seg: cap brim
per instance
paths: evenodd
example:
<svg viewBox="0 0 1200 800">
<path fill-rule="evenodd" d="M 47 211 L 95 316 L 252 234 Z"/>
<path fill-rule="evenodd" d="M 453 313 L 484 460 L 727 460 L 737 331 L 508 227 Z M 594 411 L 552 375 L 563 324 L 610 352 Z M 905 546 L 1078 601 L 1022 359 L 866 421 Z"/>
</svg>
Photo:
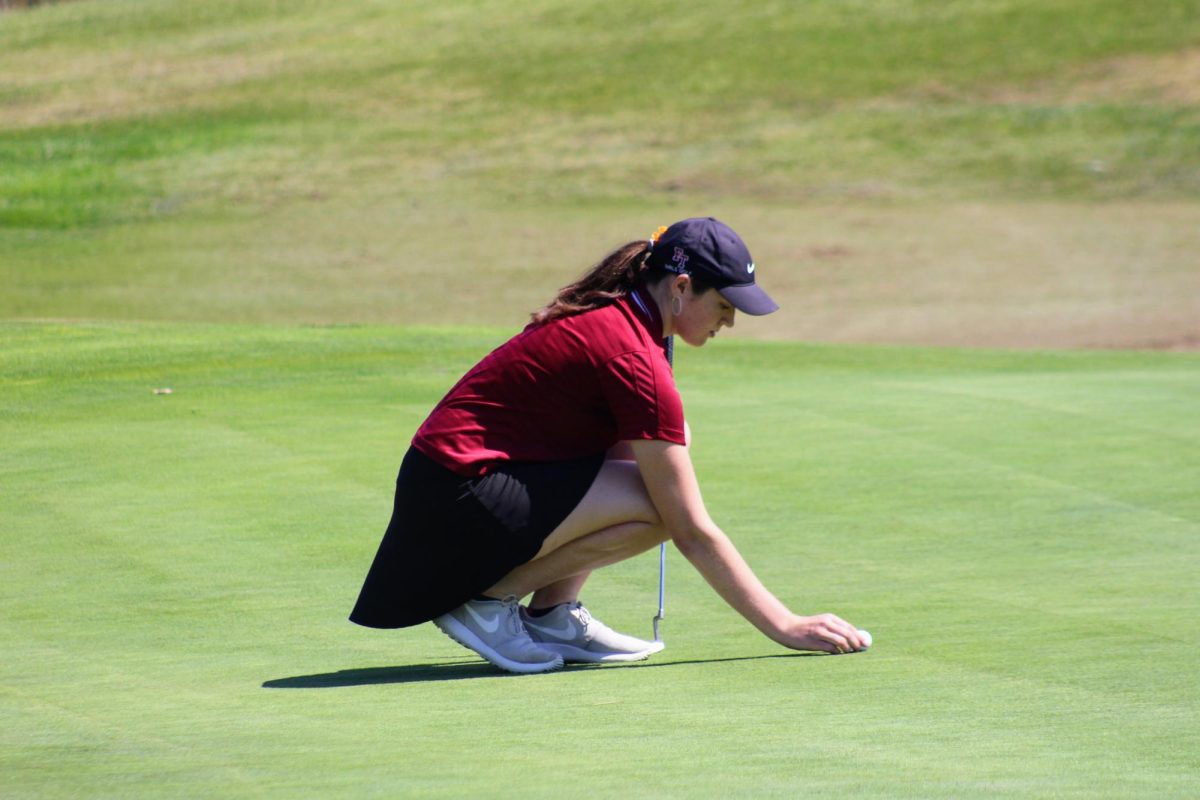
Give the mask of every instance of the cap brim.
<svg viewBox="0 0 1200 800">
<path fill-rule="evenodd" d="M 774 301 L 755 283 L 740 285 L 735 285 L 718 289 L 719 293 L 739 310 L 749 315 L 758 316 L 769 314 L 779 309 L 779 305 Z"/>
</svg>

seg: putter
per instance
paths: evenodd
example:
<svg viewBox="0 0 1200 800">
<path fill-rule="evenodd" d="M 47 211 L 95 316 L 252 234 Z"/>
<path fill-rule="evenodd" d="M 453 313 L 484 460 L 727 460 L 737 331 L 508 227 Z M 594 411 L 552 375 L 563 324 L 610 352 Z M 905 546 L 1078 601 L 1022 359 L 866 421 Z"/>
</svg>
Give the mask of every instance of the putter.
<svg viewBox="0 0 1200 800">
<path fill-rule="evenodd" d="M 653 633 L 655 642 L 661 642 L 660 624 L 664 617 L 665 581 L 666 553 L 666 541 L 660 543 L 659 554 L 658 610 L 652 621 Z M 665 341 L 666 356 L 669 364 L 673 366 L 673 337 L 667 337 Z"/>
<path fill-rule="evenodd" d="M 658 612 L 652 621 L 654 639 L 655 643 L 663 641 L 660 634 L 660 623 L 664 617 L 665 576 L 666 556 L 666 542 L 660 543 L 659 559 Z"/>
</svg>

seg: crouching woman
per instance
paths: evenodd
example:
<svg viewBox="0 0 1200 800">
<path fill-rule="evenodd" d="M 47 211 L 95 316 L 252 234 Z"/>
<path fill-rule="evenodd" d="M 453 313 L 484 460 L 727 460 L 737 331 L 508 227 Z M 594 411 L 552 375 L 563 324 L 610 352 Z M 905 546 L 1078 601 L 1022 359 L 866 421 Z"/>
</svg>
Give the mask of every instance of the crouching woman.
<svg viewBox="0 0 1200 800">
<path fill-rule="evenodd" d="M 688 451 L 683 409 L 666 352 L 668 336 L 698 347 L 734 323 L 737 312 L 761 316 L 779 308 L 756 283 L 756 268 L 744 243 L 731 228 L 712 218 L 694 217 L 615 250 L 533 316 L 532 323 L 473 367 L 440 401 L 417 432 L 399 470 L 392 517 L 350 619 L 369 627 L 398 628 L 429 622 L 500 669 L 526 674 L 556 669 L 565 663 L 643 660 L 663 646 L 615 632 L 590 615 L 578 598 L 592 571 L 637 555 L 669 539 L 728 604 L 768 637 L 788 648 L 838 653 L 864 649 L 865 637 L 852 625 L 833 615 L 804 616 L 793 613 L 761 584 L 732 543 L 707 513 Z"/>
</svg>

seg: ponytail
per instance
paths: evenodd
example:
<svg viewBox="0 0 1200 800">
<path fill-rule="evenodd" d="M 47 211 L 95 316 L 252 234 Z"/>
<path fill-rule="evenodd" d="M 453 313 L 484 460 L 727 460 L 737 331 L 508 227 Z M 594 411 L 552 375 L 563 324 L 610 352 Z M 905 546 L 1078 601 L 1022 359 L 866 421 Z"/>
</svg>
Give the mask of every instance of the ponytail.
<svg viewBox="0 0 1200 800">
<path fill-rule="evenodd" d="M 639 283 L 651 246 L 648 240 L 637 240 L 619 247 L 594 266 L 578 280 L 562 288 L 551 303 L 531 315 L 532 324 L 538 325 L 605 306 L 630 293 Z"/>
</svg>

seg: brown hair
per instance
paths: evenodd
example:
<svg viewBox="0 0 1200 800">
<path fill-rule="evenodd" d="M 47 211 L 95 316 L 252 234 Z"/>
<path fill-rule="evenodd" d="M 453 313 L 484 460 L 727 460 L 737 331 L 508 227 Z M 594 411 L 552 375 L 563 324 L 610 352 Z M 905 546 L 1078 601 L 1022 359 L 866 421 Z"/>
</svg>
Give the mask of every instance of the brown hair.
<svg viewBox="0 0 1200 800">
<path fill-rule="evenodd" d="M 653 276 L 646 275 L 646 258 L 651 251 L 650 243 L 645 239 L 629 242 L 613 251 L 574 282 L 561 288 L 554 300 L 541 309 L 531 314 L 532 323 L 538 325 L 599 308 L 627 295 L 637 286 L 655 282 L 673 273 L 657 268 Z M 698 295 L 707 291 L 711 286 L 691 275 L 693 291 Z"/>
</svg>

